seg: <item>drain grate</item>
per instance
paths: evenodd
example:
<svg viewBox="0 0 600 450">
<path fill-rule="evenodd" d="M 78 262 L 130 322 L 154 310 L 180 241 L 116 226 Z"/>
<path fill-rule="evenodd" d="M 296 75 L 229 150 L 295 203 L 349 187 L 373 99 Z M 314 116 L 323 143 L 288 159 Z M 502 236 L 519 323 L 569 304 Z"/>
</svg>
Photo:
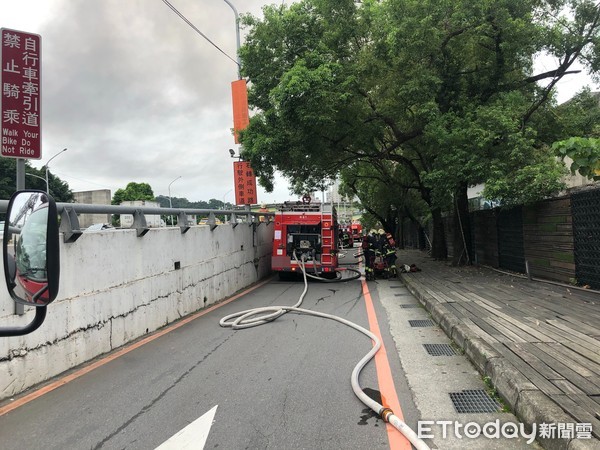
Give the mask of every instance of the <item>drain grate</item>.
<svg viewBox="0 0 600 450">
<path fill-rule="evenodd" d="M 449 394 L 457 413 L 486 413 L 497 412 L 501 409 L 500 405 L 483 390 L 464 390 L 461 392 L 451 393 Z"/>
<path fill-rule="evenodd" d="M 426 327 L 435 326 L 435 323 L 430 319 L 427 319 L 423 320 L 410 320 L 408 321 L 411 327 Z"/>
<path fill-rule="evenodd" d="M 413 308 L 420 308 L 420 305 L 416 304 L 401 304 L 400 307 L 404 309 Z"/>
<path fill-rule="evenodd" d="M 405 286 L 403 285 L 391 285 L 388 287 L 392 289 L 397 288 L 402 288 Z"/>
<path fill-rule="evenodd" d="M 452 346 L 448 344 L 423 344 L 424 347 L 428 354 L 432 356 L 455 356 L 456 352 Z"/>
</svg>

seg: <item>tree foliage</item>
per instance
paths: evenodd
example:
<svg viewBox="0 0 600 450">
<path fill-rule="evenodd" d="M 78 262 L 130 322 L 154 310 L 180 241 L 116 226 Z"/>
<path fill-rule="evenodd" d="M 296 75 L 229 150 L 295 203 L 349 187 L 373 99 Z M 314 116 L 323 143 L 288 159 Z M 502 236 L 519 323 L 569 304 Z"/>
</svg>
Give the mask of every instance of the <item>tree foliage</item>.
<svg viewBox="0 0 600 450">
<path fill-rule="evenodd" d="M 363 164 L 371 165 L 380 176 L 391 167 L 403 175 L 387 178 L 389 186 L 415 191 L 429 207 L 434 225 L 434 255 L 444 257 L 441 210 L 466 204 L 466 186 L 485 182 L 488 195 L 507 203 L 536 200 L 560 189 L 561 168 L 549 146 L 554 141 L 545 127 L 556 83 L 573 72 L 569 69 L 577 59 L 595 72 L 600 66 L 599 42 L 600 8 L 588 0 L 483 0 L 476 2 L 461 0 L 368 0 L 358 4 L 351 0 L 305 0 L 288 6 L 265 6 L 262 19 L 244 16 L 249 35 L 241 52 L 243 74 L 250 79 L 249 102 L 258 110 L 242 134 L 243 156 L 249 159 L 263 186 L 271 191 L 275 169 L 280 171 L 305 191 L 316 190 L 343 171 L 364 173 Z M 558 60 L 557 68 L 535 74 L 533 58 L 544 51 Z"/>
<path fill-rule="evenodd" d="M 198 209 L 233 209 L 233 205 L 230 203 L 225 203 L 221 200 L 215 199 L 211 199 L 208 201 L 203 200 L 191 202 L 186 198 L 171 197 L 171 203 L 168 196 L 158 195 L 155 200 L 162 207 L 169 207 L 170 203 L 175 208 Z"/>
<path fill-rule="evenodd" d="M 555 142 L 552 147 L 558 156 L 563 159 L 568 156 L 572 161 L 570 165 L 571 174 L 579 173 L 585 177 L 595 180 L 600 180 L 600 138 L 594 138 L 570 137 L 569 139 Z"/>
<path fill-rule="evenodd" d="M 16 191 L 16 159 L 4 157 L 0 159 L 0 198 L 7 199 Z M 51 196 L 58 202 L 72 202 L 74 197 L 67 183 L 56 176 L 49 172 L 48 181 Z M 25 188 L 46 191 L 45 174 L 45 170 L 33 168 L 29 161 L 25 159 Z"/>
<path fill-rule="evenodd" d="M 125 189 L 119 189 L 113 194 L 113 198 L 110 204 L 119 205 L 125 201 L 137 201 L 141 200 L 150 201 L 156 200 L 151 187 L 148 183 L 129 182 Z"/>
</svg>

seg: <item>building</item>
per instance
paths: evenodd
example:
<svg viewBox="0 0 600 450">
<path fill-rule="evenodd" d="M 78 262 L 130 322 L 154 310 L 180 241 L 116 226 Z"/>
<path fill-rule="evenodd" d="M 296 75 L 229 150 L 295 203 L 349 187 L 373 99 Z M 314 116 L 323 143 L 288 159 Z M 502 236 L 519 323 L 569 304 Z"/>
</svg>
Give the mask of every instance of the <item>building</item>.
<svg viewBox="0 0 600 450">
<path fill-rule="evenodd" d="M 107 205 L 111 205 L 111 192 L 108 188 L 103 190 L 73 192 L 75 203 L 86 204 Z M 80 228 L 84 229 L 94 224 L 102 223 L 111 224 L 111 214 L 79 214 L 78 217 Z"/>
<path fill-rule="evenodd" d="M 137 201 L 125 201 L 121 203 L 121 206 L 139 206 L 160 208 L 160 203 L 152 201 L 139 200 Z M 160 227 L 166 225 L 164 220 L 162 220 L 160 215 L 155 215 L 145 214 L 144 216 L 148 227 Z M 133 214 L 120 214 L 120 223 L 121 227 L 126 228 L 130 228 L 133 224 Z"/>
</svg>

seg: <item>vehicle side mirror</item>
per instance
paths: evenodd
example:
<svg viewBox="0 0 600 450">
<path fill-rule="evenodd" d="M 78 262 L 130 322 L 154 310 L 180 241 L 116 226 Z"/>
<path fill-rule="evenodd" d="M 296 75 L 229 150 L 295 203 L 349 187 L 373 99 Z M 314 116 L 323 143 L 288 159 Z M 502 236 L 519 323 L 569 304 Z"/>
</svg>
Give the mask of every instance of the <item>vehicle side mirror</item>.
<svg viewBox="0 0 600 450">
<path fill-rule="evenodd" d="M 12 298 L 17 302 L 31 306 L 44 307 L 53 301 L 58 294 L 59 282 L 59 256 L 58 219 L 56 205 L 52 197 L 41 191 L 19 191 L 13 195 L 9 202 L 6 217 L 3 242 L 4 256 L 4 272 L 8 290 Z"/>
</svg>

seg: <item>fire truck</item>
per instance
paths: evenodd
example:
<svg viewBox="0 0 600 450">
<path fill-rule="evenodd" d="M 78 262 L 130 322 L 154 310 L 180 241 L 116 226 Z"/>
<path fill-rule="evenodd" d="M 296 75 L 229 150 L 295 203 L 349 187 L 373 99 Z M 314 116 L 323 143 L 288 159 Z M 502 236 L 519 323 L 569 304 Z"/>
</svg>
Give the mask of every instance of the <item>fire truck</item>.
<svg viewBox="0 0 600 450">
<path fill-rule="evenodd" d="M 274 238 L 272 260 L 272 270 L 279 273 L 280 278 L 284 279 L 291 273 L 301 271 L 298 261 L 304 259 L 307 272 L 325 278 L 335 278 L 338 265 L 338 245 L 337 238 L 339 230 L 336 210 L 331 204 L 310 203 L 310 199 L 304 198 L 303 201 L 293 202 L 286 202 L 280 206 L 275 216 Z"/>
<path fill-rule="evenodd" d="M 351 232 L 353 239 L 355 242 L 359 242 L 362 238 L 362 226 L 361 224 L 357 222 L 353 222 L 350 227 L 351 228 Z"/>
</svg>

